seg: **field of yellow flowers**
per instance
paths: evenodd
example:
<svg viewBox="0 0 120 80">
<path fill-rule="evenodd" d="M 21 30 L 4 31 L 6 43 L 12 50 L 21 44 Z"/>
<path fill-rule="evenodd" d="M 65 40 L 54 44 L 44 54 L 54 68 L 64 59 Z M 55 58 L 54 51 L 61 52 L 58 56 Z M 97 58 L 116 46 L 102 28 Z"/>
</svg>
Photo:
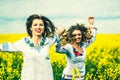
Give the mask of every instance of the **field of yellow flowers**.
<svg viewBox="0 0 120 80">
<path fill-rule="evenodd" d="M 120 80 L 120 34 L 98 34 L 94 43 L 91 44 L 87 49 L 87 56 L 85 61 L 86 63 L 86 75 L 85 80 Z M 0 52 L 0 80 L 19 80 L 21 75 L 21 70 L 23 62 L 23 57 L 21 53 L 22 52 Z M 54 77 L 55 80 L 60 80 L 63 69 L 66 65 L 66 56 L 63 54 L 56 53 L 54 50 L 54 44 L 50 49 L 50 56 L 52 67 L 53 67 Z M 19 39 L 24 36 L 28 36 L 25 34 L 0 34 L 0 44 L 4 42 L 13 42 Z"/>
</svg>

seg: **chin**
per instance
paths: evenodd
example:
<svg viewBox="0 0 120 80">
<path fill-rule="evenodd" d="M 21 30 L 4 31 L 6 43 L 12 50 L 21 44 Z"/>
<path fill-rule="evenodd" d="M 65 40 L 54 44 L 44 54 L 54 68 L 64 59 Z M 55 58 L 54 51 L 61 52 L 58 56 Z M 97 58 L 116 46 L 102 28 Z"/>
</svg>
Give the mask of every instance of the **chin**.
<svg viewBox="0 0 120 80">
<path fill-rule="evenodd" d="M 37 34 L 37 36 L 41 36 L 43 34 Z"/>
<path fill-rule="evenodd" d="M 40 33 L 37 33 L 37 35 L 42 35 L 41 31 Z"/>
<path fill-rule="evenodd" d="M 76 43 L 80 43 L 80 41 L 76 41 Z"/>
</svg>

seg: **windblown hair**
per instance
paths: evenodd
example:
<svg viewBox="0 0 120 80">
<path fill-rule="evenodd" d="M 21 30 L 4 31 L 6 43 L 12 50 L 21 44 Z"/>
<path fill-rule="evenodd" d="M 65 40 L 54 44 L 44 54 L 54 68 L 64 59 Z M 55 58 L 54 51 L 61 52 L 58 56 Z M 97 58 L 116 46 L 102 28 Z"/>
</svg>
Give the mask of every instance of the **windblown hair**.
<svg viewBox="0 0 120 80">
<path fill-rule="evenodd" d="M 82 24 L 81 25 L 77 23 L 76 25 L 72 25 L 62 36 L 61 41 L 62 41 L 62 45 L 65 45 L 67 43 L 72 43 L 76 40 L 75 39 L 72 35 L 73 31 L 76 30 L 80 30 L 82 34 L 82 38 L 80 44 L 83 42 L 90 41 L 88 40 L 92 38 L 91 31 L 91 29 L 84 26 L 86 25 Z"/>
<path fill-rule="evenodd" d="M 30 35 L 31 38 L 32 36 L 32 31 L 30 29 L 32 25 L 33 20 L 35 19 L 39 19 L 43 20 L 44 26 L 44 32 L 42 34 L 43 37 L 46 37 L 53 36 L 54 32 L 55 34 L 56 28 L 53 23 L 54 22 L 50 21 L 47 17 L 40 15 L 42 16 L 36 15 L 38 14 L 34 14 L 30 16 L 27 18 L 26 25 L 26 27 L 28 35 Z"/>
</svg>

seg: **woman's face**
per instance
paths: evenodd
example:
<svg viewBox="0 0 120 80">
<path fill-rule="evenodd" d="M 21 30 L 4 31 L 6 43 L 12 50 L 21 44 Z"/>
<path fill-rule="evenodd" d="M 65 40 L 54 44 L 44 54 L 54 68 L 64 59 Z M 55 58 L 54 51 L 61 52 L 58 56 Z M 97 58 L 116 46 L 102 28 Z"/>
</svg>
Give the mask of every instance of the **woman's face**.
<svg viewBox="0 0 120 80">
<path fill-rule="evenodd" d="M 30 29 L 32 32 L 32 36 L 38 36 L 42 35 L 42 34 L 44 31 L 44 24 L 42 20 L 40 19 L 34 19 L 32 23 L 32 25 Z"/>
<path fill-rule="evenodd" d="M 76 43 L 80 43 L 80 42 L 82 38 L 82 34 L 80 30 L 75 30 L 72 32 L 72 36 L 76 39 L 75 40 Z"/>
</svg>

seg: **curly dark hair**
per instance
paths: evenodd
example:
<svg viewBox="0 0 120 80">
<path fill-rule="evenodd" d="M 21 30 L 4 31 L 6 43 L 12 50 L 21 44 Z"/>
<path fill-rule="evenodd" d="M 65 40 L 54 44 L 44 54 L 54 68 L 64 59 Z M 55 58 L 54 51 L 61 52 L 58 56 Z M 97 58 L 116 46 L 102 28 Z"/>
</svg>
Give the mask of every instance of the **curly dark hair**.
<svg viewBox="0 0 120 80">
<path fill-rule="evenodd" d="M 72 34 L 74 30 L 80 30 L 82 34 L 82 38 L 80 44 L 82 44 L 82 42 L 89 41 L 87 40 L 91 39 L 92 35 L 91 37 L 91 33 L 89 33 L 87 26 L 86 28 L 84 24 L 78 24 L 78 23 L 75 25 L 70 26 L 70 27 L 62 36 L 62 41 L 63 45 L 67 43 L 72 43 L 76 40 L 75 39 Z M 89 35 L 89 36 L 88 37 L 88 35 Z"/>
<path fill-rule="evenodd" d="M 31 38 L 32 36 L 32 31 L 30 30 L 32 23 L 34 19 L 39 19 L 43 20 L 44 26 L 44 32 L 42 34 L 43 37 L 48 37 L 49 35 L 53 36 L 54 32 L 55 32 L 56 28 L 53 23 L 54 22 L 50 21 L 47 17 L 40 15 L 42 16 L 40 16 L 36 14 L 32 14 L 34 15 L 30 15 L 27 19 L 26 23 L 26 27 L 28 35 L 30 35 Z"/>
<path fill-rule="evenodd" d="M 82 34 L 82 38 L 81 42 L 85 41 L 85 33 L 87 29 L 88 28 L 85 28 L 83 24 L 79 25 L 78 22 L 76 25 L 72 25 L 68 30 L 68 32 L 67 30 L 68 34 L 66 40 L 70 43 L 74 42 L 75 39 L 74 38 L 72 35 L 73 31 L 76 30 L 80 30 Z"/>
</svg>

